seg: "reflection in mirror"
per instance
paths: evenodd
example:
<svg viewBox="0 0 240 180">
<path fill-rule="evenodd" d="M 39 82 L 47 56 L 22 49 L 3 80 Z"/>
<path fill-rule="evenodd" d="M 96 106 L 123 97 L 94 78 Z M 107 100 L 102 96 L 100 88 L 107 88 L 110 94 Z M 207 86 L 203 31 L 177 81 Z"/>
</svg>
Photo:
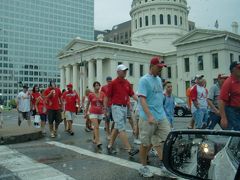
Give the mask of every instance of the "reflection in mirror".
<svg viewBox="0 0 240 180">
<path fill-rule="evenodd" d="M 234 179 L 240 160 L 240 137 L 233 137 L 218 135 L 201 135 L 196 134 L 192 135 L 186 134 L 181 134 L 176 137 L 174 144 L 172 145 L 171 160 L 171 166 L 176 170 L 182 173 L 191 175 L 199 177 L 205 179 Z"/>
</svg>

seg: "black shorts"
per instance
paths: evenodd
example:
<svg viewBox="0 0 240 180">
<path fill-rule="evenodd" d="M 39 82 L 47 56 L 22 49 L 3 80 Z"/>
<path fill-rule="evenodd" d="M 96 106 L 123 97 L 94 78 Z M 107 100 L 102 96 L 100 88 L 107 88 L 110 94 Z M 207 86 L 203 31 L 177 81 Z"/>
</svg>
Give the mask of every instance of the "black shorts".
<svg viewBox="0 0 240 180">
<path fill-rule="evenodd" d="M 36 113 L 36 109 L 35 109 L 33 110 L 32 111 L 32 116 L 34 116 L 38 113 Z"/>
<path fill-rule="evenodd" d="M 47 120 L 47 115 L 45 114 L 40 114 L 40 118 L 42 122 L 46 122 Z"/>
<path fill-rule="evenodd" d="M 61 110 L 48 110 L 47 115 L 49 124 L 52 125 L 55 120 L 55 123 L 60 124 L 62 121 L 61 114 Z"/>
</svg>

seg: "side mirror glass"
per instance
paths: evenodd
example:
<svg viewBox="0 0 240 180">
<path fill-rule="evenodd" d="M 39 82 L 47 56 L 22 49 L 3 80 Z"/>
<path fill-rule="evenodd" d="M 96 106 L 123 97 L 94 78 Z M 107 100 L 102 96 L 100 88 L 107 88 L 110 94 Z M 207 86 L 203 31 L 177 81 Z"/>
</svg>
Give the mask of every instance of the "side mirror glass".
<svg viewBox="0 0 240 180">
<path fill-rule="evenodd" d="M 164 153 L 163 157 L 164 164 L 168 170 L 177 175 L 181 177 L 192 179 L 234 179 L 236 175 L 239 166 L 240 160 L 240 132 L 228 131 L 191 130 L 185 130 L 183 131 L 172 131 L 169 135 L 165 143 L 164 148 Z"/>
</svg>

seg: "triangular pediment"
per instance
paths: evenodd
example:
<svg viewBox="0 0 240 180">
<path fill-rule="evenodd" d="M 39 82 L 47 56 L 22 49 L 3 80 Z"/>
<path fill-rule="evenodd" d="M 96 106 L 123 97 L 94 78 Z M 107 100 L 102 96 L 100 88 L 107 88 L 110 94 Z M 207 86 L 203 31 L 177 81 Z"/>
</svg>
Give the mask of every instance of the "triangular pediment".
<svg viewBox="0 0 240 180">
<path fill-rule="evenodd" d="M 62 56 L 63 54 L 72 53 L 70 52 L 75 52 L 76 50 L 79 51 L 89 48 L 95 45 L 96 42 L 93 41 L 83 40 L 79 38 L 76 38 L 74 39 L 67 44 L 68 45 L 64 47 L 58 54 L 58 56 Z"/>
<path fill-rule="evenodd" d="M 173 44 L 176 46 L 177 46 L 190 43 L 202 41 L 216 38 L 221 37 L 226 35 L 226 31 L 209 30 L 197 29 L 193 31 L 176 40 Z"/>
</svg>

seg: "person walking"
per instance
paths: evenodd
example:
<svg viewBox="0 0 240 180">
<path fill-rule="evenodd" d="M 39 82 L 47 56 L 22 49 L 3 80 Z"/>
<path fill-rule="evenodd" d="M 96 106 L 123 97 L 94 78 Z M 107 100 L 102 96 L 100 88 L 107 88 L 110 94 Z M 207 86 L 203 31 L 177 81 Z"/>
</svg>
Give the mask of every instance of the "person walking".
<svg viewBox="0 0 240 180">
<path fill-rule="evenodd" d="M 111 136 L 109 143 L 107 147 L 108 153 L 111 154 L 116 153 L 113 149 L 113 145 L 117 137 L 118 136 L 119 136 L 124 145 L 128 152 L 129 156 L 133 156 L 139 152 L 139 150 L 137 149 L 132 148 L 132 147 L 129 142 L 128 139 L 126 131 L 127 111 L 127 105 L 129 98 L 129 97 L 133 97 L 137 102 L 137 97 L 134 93 L 128 80 L 125 79 L 127 72 L 128 68 L 125 65 L 121 64 L 117 66 L 117 73 L 118 77 L 111 82 L 108 86 L 108 91 L 107 96 L 105 99 L 104 106 L 105 110 L 107 109 L 108 99 L 112 99 L 112 111 L 113 119 L 115 123 L 115 127 L 112 131 Z"/>
<path fill-rule="evenodd" d="M 31 96 L 32 110 L 32 116 L 35 116 L 36 114 L 36 108 L 35 103 L 36 105 L 36 99 L 41 95 L 39 91 L 39 87 L 36 85 L 35 84 L 32 90 Z"/>
<path fill-rule="evenodd" d="M 85 112 L 87 113 L 89 109 L 89 117 L 94 127 L 93 132 L 93 143 L 96 144 L 99 149 L 101 149 L 102 144 L 100 139 L 99 126 L 101 122 L 101 120 L 103 120 L 104 113 L 103 108 L 105 106 L 103 106 L 105 95 L 104 93 L 100 91 L 101 84 L 97 81 L 96 80 L 93 84 L 94 91 L 88 95 L 88 99 L 89 99 L 88 103 L 86 107 L 86 111 Z M 90 105 L 90 110 L 89 108 Z"/>
<path fill-rule="evenodd" d="M 86 89 L 85 92 L 85 96 L 83 96 L 82 101 L 82 106 L 84 114 L 85 124 L 85 131 L 87 132 L 91 132 L 93 130 L 91 120 L 90 122 L 89 115 L 89 111 L 86 111 L 86 107 L 88 103 L 89 99 L 88 100 L 88 96 L 91 92 L 91 91 L 90 89 Z"/>
<path fill-rule="evenodd" d="M 55 82 L 51 81 L 48 88 L 44 91 L 44 95 L 46 99 L 47 111 L 47 115 L 49 124 L 50 134 L 51 137 L 54 138 L 57 136 L 58 127 L 61 122 L 62 122 L 61 113 L 62 104 L 61 99 L 62 94 L 60 89 L 57 87 L 56 86 Z"/>
<path fill-rule="evenodd" d="M 156 151 L 161 162 L 160 166 L 161 166 L 162 170 L 166 170 L 165 169 L 162 164 L 162 158 L 163 145 L 170 131 L 170 126 L 165 113 L 163 105 L 163 98 L 164 98 L 162 82 L 161 78 L 158 75 L 161 71 L 167 65 L 161 61 L 159 57 L 153 57 L 150 62 L 150 68 L 149 73 L 143 76 L 139 81 L 138 89 L 139 105 L 139 123 L 140 139 L 141 143 L 140 148 L 140 159 L 142 166 L 139 170 L 140 175 L 144 177 L 151 177 L 154 175 L 147 166 L 147 156 L 152 146 L 153 146 Z"/>
<path fill-rule="evenodd" d="M 112 117 L 112 112 L 111 107 L 112 103 L 110 98 L 108 101 L 106 112 L 105 123 L 105 128 L 107 136 L 107 139 L 110 140 L 111 132 L 114 126 L 113 118 Z M 106 96 L 108 91 L 108 86 L 112 81 L 112 77 L 108 76 L 106 79 L 107 84 L 103 86 L 102 86 L 101 90 Z M 112 125 L 110 130 L 110 125 L 112 121 Z"/>
<path fill-rule="evenodd" d="M 44 95 L 44 90 L 42 90 L 40 91 L 40 95 L 41 96 L 37 97 L 35 105 L 36 113 L 36 115 L 39 115 L 41 120 L 41 130 L 43 134 L 46 134 L 45 128 L 47 119 L 47 114 L 46 101 Z"/>
<path fill-rule="evenodd" d="M 16 102 L 17 106 L 18 114 L 18 125 L 19 127 L 24 119 L 28 121 L 28 125 L 30 128 L 31 124 L 30 114 L 31 106 L 32 106 L 31 103 L 31 96 L 29 91 L 28 90 L 28 86 L 26 85 L 23 86 L 23 91 L 20 92 L 17 96 Z"/>
<path fill-rule="evenodd" d="M 207 127 L 208 123 L 208 104 L 207 102 L 208 90 L 204 87 L 205 85 L 204 75 L 196 75 L 196 83 L 191 90 L 190 94 L 191 94 L 192 105 L 191 109 L 195 123 L 195 127 L 198 129 L 204 129 Z"/>
<path fill-rule="evenodd" d="M 79 96 L 77 92 L 73 90 L 73 86 L 70 82 L 67 86 L 67 91 L 64 92 L 62 96 L 62 100 L 65 107 L 64 108 L 64 112 L 67 122 L 67 132 L 72 136 L 74 135 L 73 128 L 72 123 L 73 125 L 73 122 L 76 118 L 76 112 L 79 112 L 80 110 L 80 100 Z"/>
<path fill-rule="evenodd" d="M 163 102 L 164 109 L 168 120 L 170 124 L 171 129 L 173 129 L 174 112 L 175 104 L 175 99 L 173 95 L 172 94 L 172 83 L 169 81 L 168 81 L 164 83 L 165 90 Z"/>
<path fill-rule="evenodd" d="M 231 74 L 229 78 L 227 78 L 223 85 L 221 89 L 220 96 L 220 106 L 221 124 L 222 128 L 227 129 L 233 130 L 240 131 L 240 62 L 234 61 L 230 66 L 230 70 Z"/>
<path fill-rule="evenodd" d="M 214 128 L 218 123 L 220 126 L 221 115 L 220 117 L 219 106 L 219 102 L 220 90 L 224 82 L 228 77 L 228 76 L 221 74 L 219 74 L 217 80 L 217 81 L 210 89 L 208 95 L 208 99 L 207 99 L 209 107 L 210 107 L 209 116 L 209 120 L 210 120 L 209 124 L 207 128 L 210 129 L 214 129 Z"/>
</svg>

